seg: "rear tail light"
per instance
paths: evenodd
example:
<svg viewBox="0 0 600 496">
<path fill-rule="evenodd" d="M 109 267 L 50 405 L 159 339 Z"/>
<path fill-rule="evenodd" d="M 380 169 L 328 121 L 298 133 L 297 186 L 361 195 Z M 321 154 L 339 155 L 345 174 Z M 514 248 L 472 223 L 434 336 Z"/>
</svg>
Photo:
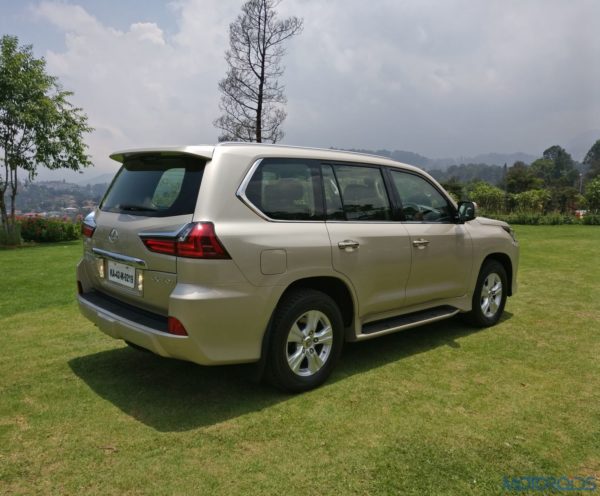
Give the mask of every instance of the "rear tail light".
<svg viewBox="0 0 600 496">
<path fill-rule="evenodd" d="M 187 336 L 188 334 L 185 328 L 181 322 L 177 318 L 169 316 L 168 319 L 168 333 L 181 336 Z"/>
<path fill-rule="evenodd" d="M 182 257 L 205 259 L 230 259 L 229 255 L 217 237 L 214 229 L 214 225 L 210 222 L 200 222 L 190 224 L 183 229 L 177 237 L 168 237 L 156 235 L 140 235 L 144 244 L 150 251 Z"/>
<path fill-rule="evenodd" d="M 83 221 L 81 225 L 81 229 L 82 235 L 86 238 L 91 238 L 93 235 L 96 228 L 95 216 L 95 212 L 92 212 L 86 216 Z"/>
<path fill-rule="evenodd" d="M 93 226 L 84 222 L 81 226 L 81 231 L 84 237 L 87 238 L 91 238 L 95 230 L 95 226 Z"/>
</svg>

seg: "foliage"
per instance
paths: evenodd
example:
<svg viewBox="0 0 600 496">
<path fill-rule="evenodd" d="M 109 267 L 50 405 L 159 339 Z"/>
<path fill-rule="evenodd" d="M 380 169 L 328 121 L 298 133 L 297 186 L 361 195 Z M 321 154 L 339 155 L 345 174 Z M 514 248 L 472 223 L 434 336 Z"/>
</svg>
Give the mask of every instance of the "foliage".
<svg viewBox="0 0 600 496">
<path fill-rule="evenodd" d="M 585 225 L 600 225 L 600 214 L 593 214 L 587 213 L 582 219 L 582 223 Z"/>
<path fill-rule="evenodd" d="M 593 179 L 600 176 L 600 139 L 595 142 L 587 153 L 582 163 L 589 167 L 586 176 L 589 179 Z"/>
<path fill-rule="evenodd" d="M 0 229 L 0 247 L 15 246 L 20 245 L 22 241 L 20 227 L 19 223 L 11 225 L 9 229 Z"/>
<path fill-rule="evenodd" d="M 538 178 L 542 179 L 546 187 L 554 187 L 558 188 L 565 187 L 572 187 L 578 179 L 579 175 L 571 155 L 558 145 L 555 145 L 544 151 L 542 158 L 535 161 L 531 165 L 531 170 Z"/>
<path fill-rule="evenodd" d="M 51 219 L 40 217 L 29 217 L 20 220 L 21 235 L 24 241 L 45 242 L 50 242 L 69 241 L 79 239 L 82 225 L 78 222 L 72 222 L 68 220 Z"/>
<path fill-rule="evenodd" d="M 444 189 L 451 194 L 455 201 L 459 201 L 463 198 L 464 194 L 464 188 L 462 184 L 454 178 L 450 178 L 452 179 L 442 182 L 441 184 Z"/>
<path fill-rule="evenodd" d="M 508 214 L 494 213 L 489 213 L 488 216 L 495 219 L 501 220 L 513 225 L 563 225 L 578 224 L 579 222 L 577 218 L 572 215 L 556 213 L 545 214 L 523 211 L 519 212 L 513 212 Z"/>
<path fill-rule="evenodd" d="M 588 209 L 595 213 L 600 213 L 600 177 L 595 178 L 586 184 L 586 190 L 585 197 L 587 204 Z"/>
<path fill-rule="evenodd" d="M 571 186 L 566 187 L 557 187 L 549 189 L 551 200 L 547 206 L 546 211 L 557 211 L 563 213 L 569 213 L 581 207 L 584 199 L 577 189 Z"/>
<path fill-rule="evenodd" d="M 505 210 L 506 193 L 501 189 L 484 182 L 478 182 L 471 185 L 469 193 L 469 199 L 477 203 L 478 207 L 484 212 L 501 212 Z"/>
<path fill-rule="evenodd" d="M 543 181 L 534 174 L 530 167 L 523 162 L 518 161 L 513 164 L 513 166 L 508 169 L 505 179 L 505 184 L 506 190 L 510 193 L 521 193 L 530 190 L 537 190 L 543 186 Z"/>
<path fill-rule="evenodd" d="M 65 168 L 76 170 L 91 165 L 82 136 L 92 130 L 87 124 L 87 117 L 80 108 L 75 107 L 67 100 L 73 94 L 62 89 L 56 78 L 46 73 L 45 61 L 34 57 L 31 45 L 19 46 L 17 37 L 4 35 L 0 41 L 0 149 L 2 153 L 0 160 L 0 221 L 6 231 L 15 223 L 15 202 L 19 186 L 18 171 L 23 170 L 31 180 L 35 176 L 40 165 L 53 169 Z M 10 216 L 7 210 L 6 194 L 10 196 Z"/>
<path fill-rule="evenodd" d="M 476 181 L 484 181 L 496 185 L 502 184 L 504 175 L 503 167 L 495 165 L 468 163 L 470 164 L 450 165 L 446 170 L 434 169 L 428 172 L 440 182 L 449 181 L 453 181 L 465 183 Z"/>
<path fill-rule="evenodd" d="M 227 75 L 219 84 L 219 89 L 222 95 L 219 107 L 223 114 L 213 124 L 222 131 L 218 141 L 236 141 L 279 142 L 283 136 L 281 125 L 286 116 L 283 106 L 286 101 L 284 94 L 284 87 L 278 82 L 284 71 L 281 60 L 285 52 L 284 43 L 292 37 L 300 33 L 303 26 L 302 20 L 296 17 L 291 17 L 281 20 L 277 18 L 276 8 L 280 0 L 248 0 L 242 7 L 242 12 L 230 26 L 230 47 L 225 56 L 228 67 Z"/>
<path fill-rule="evenodd" d="M 533 189 L 510 195 L 510 199 L 511 211 L 516 212 L 527 212 L 540 214 L 544 212 L 548 203 L 551 201 L 551 195 L 549 191 L 544 189 Z"/>
</svg>

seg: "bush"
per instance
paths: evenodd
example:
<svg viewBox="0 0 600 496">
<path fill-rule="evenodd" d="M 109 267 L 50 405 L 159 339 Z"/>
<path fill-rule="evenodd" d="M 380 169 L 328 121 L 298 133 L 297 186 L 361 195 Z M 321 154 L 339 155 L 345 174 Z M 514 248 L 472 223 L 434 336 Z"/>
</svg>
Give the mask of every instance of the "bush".
<svg viewBox="0 0 600 496">
<path fill-rule="evenodd" d="M 468 196 L 472 201 L 476 202 L 480 209 L 485 212 L 498 212 L 503 210 L 506 198 L 505 192 L 494 186 L 484 182 L 479 182 L 472 185 Z"/>
<path fill-rule="evenodd" d="M 67 220 L 53 219 L 49 219 L 41 217 L 33 217 L 20 219 L 21 235 L 24 241 L 45 242 L 53 242 L 74 240 L 79 239 L 80 235 L 81 227 L 80 223 Z"/>
<path fill-rule="evenodd" d="M 586 225 L 600 225 L 600 214 L 591 214 L 587 213 L 589 214 L 584 215 L 582 219 L 582 223 Z"/>
<path fill-rule="evenodd" d="M 488 214 L 489 217 L 507 222 L 510 224 L 521 225 L 557 225 L 574 224 L 579 223 L 578 219 L 571 215 L 567 215 L 558 213 L 544 214 L 525 212 L 516 212 L 509 214 Z"/>
</svg>

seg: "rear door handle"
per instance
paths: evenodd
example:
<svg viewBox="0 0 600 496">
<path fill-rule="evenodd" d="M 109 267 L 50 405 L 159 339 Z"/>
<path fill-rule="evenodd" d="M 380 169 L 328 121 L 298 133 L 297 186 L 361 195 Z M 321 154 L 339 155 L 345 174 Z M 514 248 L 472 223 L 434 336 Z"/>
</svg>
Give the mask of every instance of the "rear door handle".
<svg viewBox="0 0 600 496">
<path fill-rule="evenodd" d="M 426 247 L 430 242 L 431 241 L 421 238 L 417 240 L 415 240 L 412 242 L 413 246 L 414 246 L 421 249 Z"/>
<path fill-rule="evenodd" d="M 358 242 L 354 240 L 346 240 L 338 242 L 338 247 L 341 249 L 357 249 L 359 246 L 359 242 Z"/>
</svg>

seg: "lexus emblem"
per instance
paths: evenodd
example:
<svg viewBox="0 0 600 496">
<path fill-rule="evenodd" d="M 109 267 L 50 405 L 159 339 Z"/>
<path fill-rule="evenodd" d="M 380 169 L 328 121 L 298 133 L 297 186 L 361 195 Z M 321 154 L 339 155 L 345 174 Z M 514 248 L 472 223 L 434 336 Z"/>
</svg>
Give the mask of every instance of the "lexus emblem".
<svg viewBox="0 0 600 496">
<path fill-rule="evenodd" d="M 118 231 L 117 230 L 113 228 L 110 232 L 108 237 L 109 241 L 113 243 L 117 241 L 118 241 L 119 237 Z"/>
</svg>

